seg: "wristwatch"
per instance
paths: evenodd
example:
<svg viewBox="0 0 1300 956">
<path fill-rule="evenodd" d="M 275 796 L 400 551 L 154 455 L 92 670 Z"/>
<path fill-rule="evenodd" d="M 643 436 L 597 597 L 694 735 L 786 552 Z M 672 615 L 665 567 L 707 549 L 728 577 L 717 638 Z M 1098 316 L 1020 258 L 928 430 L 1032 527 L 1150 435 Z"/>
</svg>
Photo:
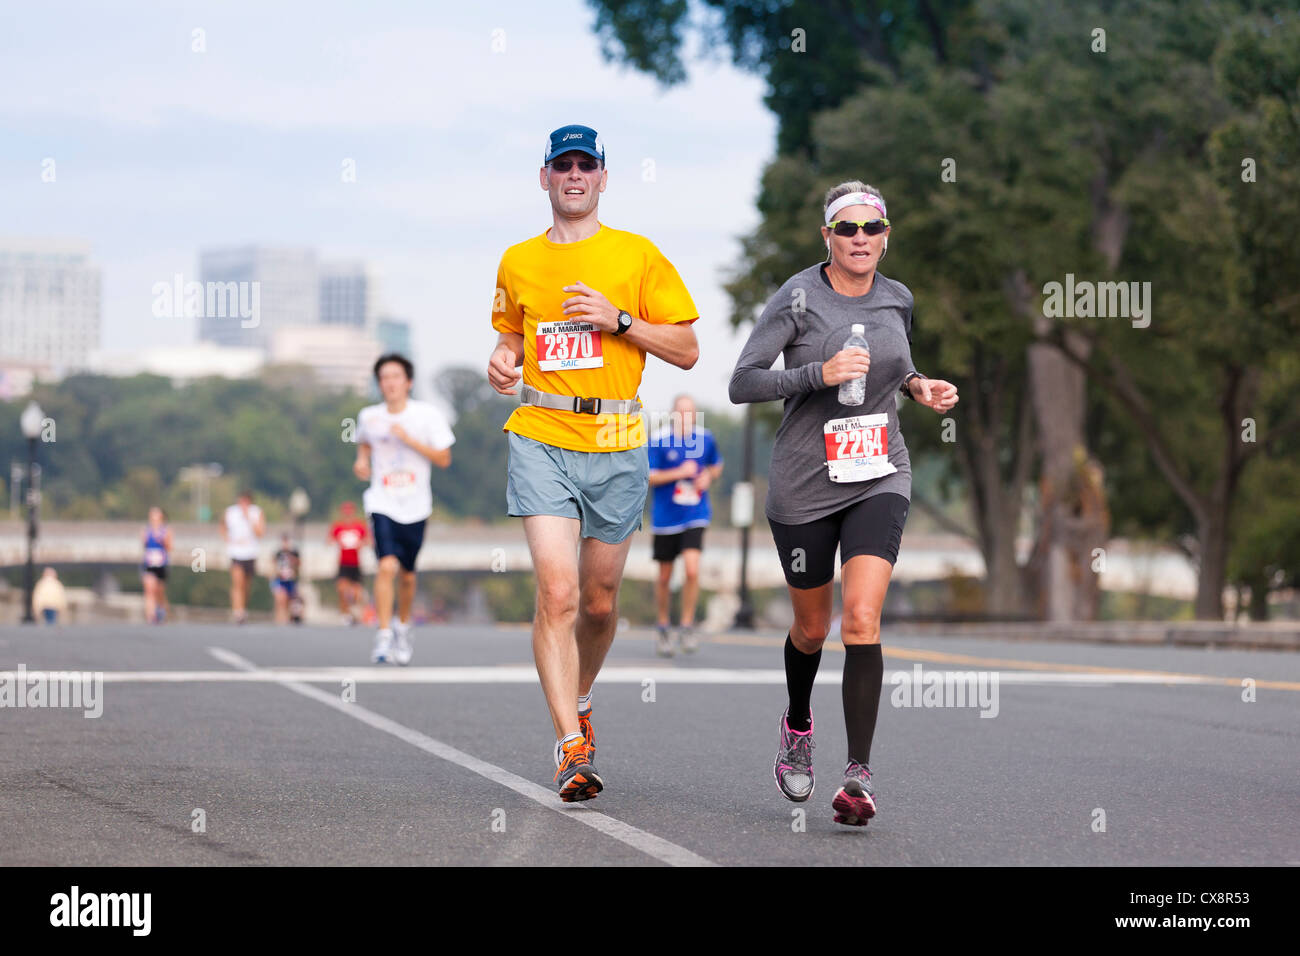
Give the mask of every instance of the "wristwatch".
<svg viewBox="0 0 1300 956">
<path fill-rule="evenodd" d="M 616 336 L 622 335 L 630 329 L 633 320 L 631 315 L 628 312 L 620 310 L 618 317 L 618 328 L 612 334 Z"/>
<path fill-rule="evenodd" d="M 915 400 L 910 390 L 909 386 L 911 381 L 916 378 L 924 378 L 925 376 L 916 371 L 912 371 L 905 376 L 899 390 L 909 398 Z"/>
</svg>

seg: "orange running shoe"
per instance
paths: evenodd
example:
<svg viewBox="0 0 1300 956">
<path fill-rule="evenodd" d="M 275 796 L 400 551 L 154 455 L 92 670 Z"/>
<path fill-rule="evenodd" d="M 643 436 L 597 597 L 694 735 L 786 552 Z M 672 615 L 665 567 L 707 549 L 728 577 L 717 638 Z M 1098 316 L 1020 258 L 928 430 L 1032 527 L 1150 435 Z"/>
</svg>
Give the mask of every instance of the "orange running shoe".
<svg viewBox="0 0 1300 956">
<path fill-rule="evenodd" d="M 591 799 L 603 789 L 603 782 L 590 764 L 585 741 L 574 738 L 562 747 L 560 755 L 560 762 L 554 778 L 559 782 L 559 794 L 562 801 L 573 802 Z"/>
<path fill-rule="evenodd" d="M 594 763 L 596 748 L 594 729 L 591 720 L 591 710 L 589 709 L 587 713 L 578 715 L 579 728 L 584 736 L 584 740 L 588 753 L 588 760 L 594 768 Z"/>
</svg>

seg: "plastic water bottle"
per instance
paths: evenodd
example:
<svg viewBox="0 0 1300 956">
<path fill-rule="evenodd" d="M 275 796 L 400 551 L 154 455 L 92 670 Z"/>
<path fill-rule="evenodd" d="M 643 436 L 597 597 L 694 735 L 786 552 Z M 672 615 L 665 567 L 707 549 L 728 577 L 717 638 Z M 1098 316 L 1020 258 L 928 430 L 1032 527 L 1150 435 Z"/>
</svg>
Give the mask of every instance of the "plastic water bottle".
<svg viewBox="0 0 1300 956">
<path fill-rule="evenodd" d="M 863 404 L 865 400 L 866 388 L 865 375 L 861 375 L 855 378 L 845 381 L 839 385 L 838 396 L 839 403 L 846 406 L 855 406 Z M 856 347 L 866 350 L 868 345 L 864 335 L 866 326 L 854 323 L 851 327 L 851 334 L 844 344 L 843 349 Z"/>
</svg>

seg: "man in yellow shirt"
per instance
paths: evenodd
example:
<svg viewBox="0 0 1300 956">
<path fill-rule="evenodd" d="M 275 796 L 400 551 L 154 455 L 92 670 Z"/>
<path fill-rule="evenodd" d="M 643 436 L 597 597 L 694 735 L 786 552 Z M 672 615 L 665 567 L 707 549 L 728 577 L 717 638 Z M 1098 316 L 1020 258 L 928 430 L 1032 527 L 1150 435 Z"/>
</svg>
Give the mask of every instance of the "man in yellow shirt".
<svg viewBox="0 0 1300 956">
<path fill-rule="evenodd" d="M 567 802 L 593 798 L 605 785 L 594 768 L 595 738 L 591 723 L 591 689 L 615 634 L 618 591 L 633 532 L 640 527 L 648 486 L 648 463 L 638 390 L 647 353 L 687 370 L 696 363 L 699 348 L 691 325 L 699 315 L 674 266 L 645 237 L 607 227 L 598 221 L 598 198 L 608 185 L 604 146 L 594 129 L 575 125 L 555 130 L 548 139 L 539 184 L 549 195 L 554 223 L 545 233 L 510 247 L 501 258 L 491 322 L 499 334 L 487 368 L 489 381 L 499 393 L 520 396 L 520 405 L 503 427 L 509 433 L 508 514 L 522 517 L 537 580 L 533 643 L 535 661 L 556 734 L 555 757 L 560 798 Z"/>
</svg>

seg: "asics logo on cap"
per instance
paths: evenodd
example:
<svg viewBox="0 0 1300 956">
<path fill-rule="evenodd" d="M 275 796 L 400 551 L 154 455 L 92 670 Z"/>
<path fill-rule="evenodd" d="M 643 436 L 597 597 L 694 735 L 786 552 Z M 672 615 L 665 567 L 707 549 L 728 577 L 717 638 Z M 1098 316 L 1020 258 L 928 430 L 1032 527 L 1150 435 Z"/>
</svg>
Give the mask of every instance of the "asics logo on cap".
<svg viewBox="0 0 1300 956">
<path fill-rule="evenodd" d="M 579 139 L 583 138 L 583 134 L 579 133 L 568 133 L 563 137 L 562 142 L 567 141 L 570 139 Z"/>
</svg>

